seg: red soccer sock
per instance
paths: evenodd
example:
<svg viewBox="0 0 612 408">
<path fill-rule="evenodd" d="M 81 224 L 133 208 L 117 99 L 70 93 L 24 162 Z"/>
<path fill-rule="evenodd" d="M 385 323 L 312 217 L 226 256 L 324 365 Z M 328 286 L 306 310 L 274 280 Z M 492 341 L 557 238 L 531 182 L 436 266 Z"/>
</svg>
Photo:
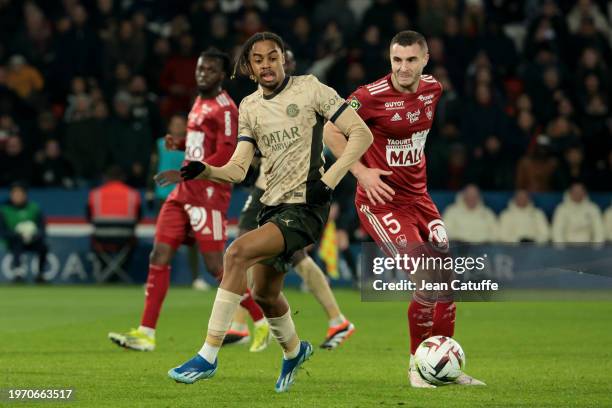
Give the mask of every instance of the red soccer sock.
<svg viewBox="0 0 612 408">
<path fill-rule="evenodd" d="M 410 342 L 411 354 L 413 355 L 421 342 L 431 336 L 433 323 L 434 305 L 433 303 L 425 302 L 421 300 L 413 299 L 410 304 L 408 310 L 408 316 L 410 335 Z"/>
<path fill-rule="evenodd" d="M 156 265 L 150 264 L 146 285 L 145 294 L 145 305 L 140 325 L 151 328 L 155 328 L 159 317 L 160 311 L 170 283 L 170 265 Z"/>
<path fill-rule="evenodd" d="M 261 308 L 254 300 L 249 289 L 248 288 L 240 303 L 241 306 L 245 308 L 248 312 L 254 323 L 264 318 L 263 312 Z"/>
<path fill-rule="evenodd" d="M 434 313 L 432 335 L 440 335 L 450 337 L 454 335 L 455 320 L 456 314 L 456 306 L 453 301 L 441 302 L 441 301 L 436 302 Z"/>
</svg>

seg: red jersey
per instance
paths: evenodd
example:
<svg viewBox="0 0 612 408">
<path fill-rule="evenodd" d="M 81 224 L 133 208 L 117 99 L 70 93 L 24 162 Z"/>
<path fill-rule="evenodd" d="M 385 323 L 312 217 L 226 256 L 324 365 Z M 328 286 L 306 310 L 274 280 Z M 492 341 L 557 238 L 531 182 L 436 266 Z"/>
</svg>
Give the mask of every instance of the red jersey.
<svg viewBox="0 0 612 408">
<path fill-rule="evenodd" d="M 218 96 L 208 99 L 197 97 L 188 117 L 185 151 L 184 165 L 191 161 L 200 161 L 215 166 L 222 166 L 228 161 L 235 149 L 237 141 L 238 115 L 238 110 L 234 102 L 226 92 L 222 91 Z M 182 203 L 214 209 L 226 212 L 230 202 L 232 186 L 228 183 L 218 183 L 207 180 L 191 180 L 180 182 L 169 195 L 168 200 L 174 200 Z"/>
<path fill-rule="evenodd" d="M 368 85 L 358 88 L 347 100 L 369 127 L 374 137 L 373 143 L 360 160 L 367 167 L 393 171 L 392 175 L 383 177 L 384 181 L 395 190 L 394 201 L 426 194 L 427 190 L 426 165 L 424 150 L 427 136 L 432 126 L 435 109 L 442 92 L 442 85 L 430 75 L 422 75 L 416 93 L 401 93 L 394 88 L 391 81 L 391 74 Z M 358 185 L 357 192 L 357 200 L 368 202 L 367 193 Z"/>
</svg>

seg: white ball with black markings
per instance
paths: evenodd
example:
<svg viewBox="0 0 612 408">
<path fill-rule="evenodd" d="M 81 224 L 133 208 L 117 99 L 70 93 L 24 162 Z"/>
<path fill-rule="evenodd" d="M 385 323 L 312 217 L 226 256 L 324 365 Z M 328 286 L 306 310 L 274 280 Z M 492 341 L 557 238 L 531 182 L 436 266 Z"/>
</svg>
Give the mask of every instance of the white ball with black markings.
<svg viewBox="0 0 612 408">
<path fill-rule="evenodd" d="M 465 355 L 459 343 L 452 338 L 444 336 L 434 336 L 425 340 L 420 344 L 415 353 L 415 360 L 417 368 L 422 377 L 428 382 L 435 385 L 441 385 L 454 382 L 464 369 L 466 360 Z"/>
</svg>

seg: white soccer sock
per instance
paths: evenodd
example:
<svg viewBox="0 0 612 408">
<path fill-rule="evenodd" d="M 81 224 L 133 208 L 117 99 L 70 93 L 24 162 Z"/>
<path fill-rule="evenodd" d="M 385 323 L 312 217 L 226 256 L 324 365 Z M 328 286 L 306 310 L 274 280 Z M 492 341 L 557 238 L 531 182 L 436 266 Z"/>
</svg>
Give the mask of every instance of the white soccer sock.
<svg viewBox="0 0 612 408">
<path fill-rule="evenodd" d="M 329 327 L 334 327 L 340 325 L 345 322 L 346 319 L 343 314 L 339 314 L 338 316 L 329 320 Z"/>
<path fill-rule="evenodd" d="M 217 357 L 220 347 L 216 347 L 212 346 L 205 342 L 204 344 L 198 353 L 199 355 L 207 361 L 213 365 Z"/>
<path fill-rule="evenodd" d="M 155 329 L 140 325 L 138 329 L 140 332 L 145 334 L 150 337 L 155 337 Z"/>
<path fill-rule="evenodd" d="M 221 288 L 218 288 L 208 325 L 207 335 L 207 339 L 199 354 L 209 362 L 214 365 L 219 350 L 222 344 L 225 334 L 230 327 L 234 314 L 242 298 L 242 294 L 237 294 Z"/>
<path fill-rule="evenodd" d="M 267 324 L 267 321 L 265 317 L 259 320 L 254 322 L 254 326 L 257 327 L 259 327 L 263 325 Z"/>
<path fill-rule="evenodd" d="M 296 346 L 295 346 L 293 350 L 287 351 L 288 352 L 283 351 L 283 356 L 285 360 L 289 360 L 295 358 L 299 354 L 300 348 L 300 343 L 298 342 Z"/>
<path fill-rule="evenodd" d="M 295 357 L 299 352 L 299 344 L 300 344 L 295 327 L 294 323 L 291 317 L 291 310 L 289 309 L 285 314 L 279 317 L 271 318 L 267 318 L 270 328 L 271 333 L 282 347 L 285 359 L 290 359 Z"/>
</svg>

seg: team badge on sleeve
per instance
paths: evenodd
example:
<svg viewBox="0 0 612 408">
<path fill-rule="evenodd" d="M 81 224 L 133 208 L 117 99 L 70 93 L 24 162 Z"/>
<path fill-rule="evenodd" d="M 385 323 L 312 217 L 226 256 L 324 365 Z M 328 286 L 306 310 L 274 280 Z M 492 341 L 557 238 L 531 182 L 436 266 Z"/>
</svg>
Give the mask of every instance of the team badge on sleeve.
<svg viewBox="0 0 612 408">
<path fill-rule="evenodd" d="M 356 97 L 354 97 L 350 100 L 349 105 L 352 109 L 357 110 L 361 107 L 361 103 L 359 101 Z"/>
</svg>

